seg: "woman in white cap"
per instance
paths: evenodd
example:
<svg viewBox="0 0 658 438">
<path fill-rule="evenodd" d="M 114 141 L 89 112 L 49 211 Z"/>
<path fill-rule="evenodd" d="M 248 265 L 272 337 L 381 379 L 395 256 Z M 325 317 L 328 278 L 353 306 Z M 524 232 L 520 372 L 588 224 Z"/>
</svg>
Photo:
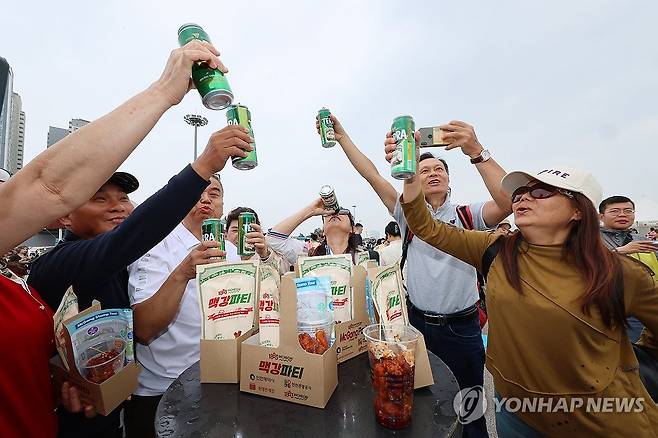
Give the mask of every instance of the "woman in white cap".
<svg viewBox="0 0 658 438">
<path fill-rule="evenodd" d="M 489 311 L 489 341 L 486 364 L 493 377 L 497 395 L 497 429 L 501 437 L 563 436 L 616 436 L 655 437 L 658 432 L 658 409 L 640 380 L 637 361 L 624 327 L 627 316 L 634 315 L 647 326 L 642 340 L 647 347 L 656 352 L 656 344 L 651 334 L 658 330 L 658 291 L 650 275 L 639 263 L 611 252 L 601 243 L 596 208 L 601 199 L 601 187 L 590 173 L 566 167 L 554 167 L 534 173 L 512 172 L 503 179 L 503 189 L 512 194 L 514 219 L 519 232 L 509 236 L 460 229 L 434 220 L 426 207 L 417 177 L 405 181 L 402 205 L 410 230 L 422 240 L 486 272 L 488 264 L 487 306 Z M 391 157 L 392 147 L 386 145 L 387 160 Z"/>
</svg>

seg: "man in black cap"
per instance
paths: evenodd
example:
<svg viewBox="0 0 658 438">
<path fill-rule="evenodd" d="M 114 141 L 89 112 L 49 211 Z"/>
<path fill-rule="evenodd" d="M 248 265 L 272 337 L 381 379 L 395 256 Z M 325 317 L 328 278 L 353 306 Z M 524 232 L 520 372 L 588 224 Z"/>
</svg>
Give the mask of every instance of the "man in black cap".
<svg viewBox="0 0 658 438">
<path fill-rule="evenodd" d="M 187 166 L 161 189 L 135 209 L 128 196 L 140 186 L 135 176 L 125 172 L 116 172 L 85 204 L 59 220 L 67 229 L 63 241 L 33 263 L 28 280 L 52 309 L 57 309 L 67 289 L 72 285 L 81 310 L 89 307 L 94 299 L 99 300 L 103 308 L 130 308 L 127 267 L 165 238 L 185 217 L 198 201 L 213 175 L 223 169 L 228 158 L 232 156 L 246 156 L 251 140 L 246 130 L 238 125 L 230 125 L 212 135 L 204 151 L 192 164 Z M 60 436 L 75 437 L 91 436 L 95 438 L 120 437 L 118 408 L 107 417 L 97 416 L 89 421 L 72 414 L 58 412 L 60 423 Z M 214 257 L 221 254 L 214 246 L 206 251 Z"/>
</svg>

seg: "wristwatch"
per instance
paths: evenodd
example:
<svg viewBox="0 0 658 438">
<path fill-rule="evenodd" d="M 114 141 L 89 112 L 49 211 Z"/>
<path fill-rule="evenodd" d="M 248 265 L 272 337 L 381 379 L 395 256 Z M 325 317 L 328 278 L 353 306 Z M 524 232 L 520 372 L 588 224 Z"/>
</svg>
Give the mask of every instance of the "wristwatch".
<svg viewBox="0 0 658 438">
<path fill-rule="evenodd" d="M 480 154 L 480 155 L 476 157 L 471 159 L 470 161 L 472 164 L 476 164 L 487 161 L 491 158 L 491 154 L 488 150 L 484 149 L 483 149 Z"/>
</svg>

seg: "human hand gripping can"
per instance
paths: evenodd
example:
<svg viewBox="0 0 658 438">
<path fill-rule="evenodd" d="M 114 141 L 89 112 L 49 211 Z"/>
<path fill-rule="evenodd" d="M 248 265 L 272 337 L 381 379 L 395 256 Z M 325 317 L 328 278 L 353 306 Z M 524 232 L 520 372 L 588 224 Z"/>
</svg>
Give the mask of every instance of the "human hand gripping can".
<svg viewBox="0 0 658 438">
<path fill-rule="evenodd" d="M 332 147 L 336 145 L 334 126 L 332 121 L 330 117 L 331 113 L 327 108 L 321 108 L 318 113 L 318 117 L 320 129 L 321 143 L 323 147 L 328 148 Z"/>
<path fill-rule="evenodd" d="M 195 85 L 202 98 L 203 105 L 212 110 L 221 110 L 231 105 L 233 98 L 233 94 L 229 84 L 225 76 L 220 70 L 216 69 L 210 68 L 206 62 L 197 62 L 192 65 L 192 78 Z M 189 23 L 181 26 L 178 31 L 178 42 L 181 47 L 190 41 L 196 39 L 202 41 L 211 42 L 208 35 L 200 25 Z"/>
<path fill-rule="evenodd" d="M 228 125 L 240 125 L 248 129 L 250 137 L 255 141 L 249 145 L 253 147 L 253 150 L 248 153 L 247 157 L 232 157 L 232 164 L 236 169 L 243 170 L 250 170 L 254 168 L 258 165 L 255 139 L 252 127 L 251 118 L 251 114 L 249 110 L 246 106 L 239 104 L 231 106 L 226 113 Z"/>
<path fill-rule="evenodd" d="M 250 212 L 244 212 L 239 214 L 238 221 L 238 246 L 237 250 L 239 256 L 250 256 L 255 254 L 255 249 L 253 245 L 247 244 L 246 239 L 247 239 L 246 235 L 253 231 L 251 225 L 251 224 L 255 223 L 255 215 Z"/>
<path fill-rule="evenodd" d="M 321 187 L 319 194 L 322 199 L 327 210 L 332 210 L 337 212 L 341 209 L 338 202 L 333 188 L 329 185 L 325 185 Z"/>
<path fill-rule="evenodd" d="M 215 241 L 219 242 L 219 250 L 225 251 L 224 229 L 224 225 L 220 219 L 212 218 L 203 220 L 201 228 L 202 236 L 202 241 Z M 221 257 L 220 259 L 224 260 L 226 257 Z"/>
<path fill-rule="evenodd" d="M 416 148 L 414 133 L 415 131 L 415 124 L 411 116 L 404 115 L 394 118 L 391 130 L 393 137 L 397 144 L 391 163 L 391 177 L 403 180 L 415 177 L 417 169 Z"/>
</svg>

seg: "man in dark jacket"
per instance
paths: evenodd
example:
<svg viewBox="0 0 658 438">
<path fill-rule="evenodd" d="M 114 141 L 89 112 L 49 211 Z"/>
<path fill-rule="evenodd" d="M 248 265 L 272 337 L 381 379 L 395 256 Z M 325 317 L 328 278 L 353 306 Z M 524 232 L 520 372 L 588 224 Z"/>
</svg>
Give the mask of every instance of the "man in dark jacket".
<svg viewBox="0 0 658 438">
<path fill-rule="evenodd" d="M 64 240 L 54 248 L 34 262 L 27 282 L 37 289 L 43 298 L 53 309 L 57 308 L 66 290 L 71 286 L 78 297 L 80 309 L 88 307 L 94 299 L 98 300 L 103 308 L 131 308 L 127 292 L 128 279 L 127 266 L 138 259 L 170 233 L 181 221 L 195 204 L 209 183 L 210 176 L 224 168 L 227 159 L 232 156 L 246 156 L 245 150 L 251 150 L 249 136 L 246 130 L 238 125 L 230 125 L 212 135 L 205 150 L 192 164 L 187 166 L 166 185 L 134 210 L 127 195 L 138 188 L 138 180 L 126 172 L 117 172 L 96 193 L 88 202 L 59 221 L 68 228 Z M 120 437 L 119 420 L 119 408 L 107 417 L 98 416 L 90 420 L 83 419 L 80 415 L 60 414 L 60 436 Z"/>
</svg>

